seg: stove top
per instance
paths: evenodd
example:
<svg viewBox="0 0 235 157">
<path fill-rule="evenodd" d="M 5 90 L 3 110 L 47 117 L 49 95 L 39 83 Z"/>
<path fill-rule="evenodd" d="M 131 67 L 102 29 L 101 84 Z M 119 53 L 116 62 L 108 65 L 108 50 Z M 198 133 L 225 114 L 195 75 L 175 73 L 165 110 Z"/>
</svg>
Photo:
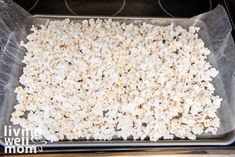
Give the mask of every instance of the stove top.
<svg viewBox="0 0 235 157">
<path fill-rule="evenodd" d="M 29 0 L 13 0 L 26 10 L 32 14 L 70 15 L 90 15 L 113 16 L 130 16 L 153 17 L 191 17 L 210 10 L 214 8 L 219 4 L 223 5 L 226 9 L 230 17 L 234 29 L 235 27 L 235 1 L 233 0 L 179 0 Z M 233 32 L 234 37 L 235 39 L 235 32 Z"/>
<path fill-rule="evenodd" d="M 29 0 L 13 0 L 26 10 L 32 14 L 70 15 L 89 15 L 112 16 L 130 16 L 153 17 L 191 17 L 210 10 L 214 8 L 219 4 L 223 5 L 226 9 L 230 17 L 234 29 L 235 27 L 235 0 L 173 0 Z M 235 39 L 235 33 L 233 30 L 233 35 Z"/>
<path fill-rule="evenodd" d="M 214 8 L 218 4 L 220 0 L 196 0 L 198 1 L 192 0 L 137 0 L 133 1 L 129 0 L 108 0 L 110 1 L 104 0 L 30 0 L 32 1 L 26 0 L 16 0 L 14 1 L 24 8 L 32 14 L 49 14 L 72 15 L 94 15 L 117 16 L 144 16 L 173 17 L 190 17 L 210 10 Z"/>
</svg>

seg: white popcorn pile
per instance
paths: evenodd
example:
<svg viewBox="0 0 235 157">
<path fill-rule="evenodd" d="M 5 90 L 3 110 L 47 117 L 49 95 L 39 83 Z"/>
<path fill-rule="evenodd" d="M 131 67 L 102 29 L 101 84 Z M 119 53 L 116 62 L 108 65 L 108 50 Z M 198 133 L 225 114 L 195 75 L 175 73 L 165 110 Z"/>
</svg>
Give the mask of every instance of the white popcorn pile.
<svg viewBox="0 0 235 157">
<path fill-rule="evenodd" d="M 154 141 L 161 139 L 172 139 L 176 137 L 181 138 L 196 139 L 196 135 L 207 133 L 216 134 L 220 121 L 215 112 L 220 106 L 222 99 L 214 94 L 215 89 L 211 81 L 219 72 L 207 62 L 207 56 L 211 53 L 198 36 L 199 28 L 191 26 L 187 29 L 172 24 L 164 27 L 145 23 L 139 25 L 122 23 L 108 19 L 104 20 L 85 20 L 81 23 L 74 23 L 67 19 L 62 21 L 51 21 L 39 28 L 32 27 L 32 34 L 27 36 L 28 42 L 21 44 L 28 50 L 22 62 L 26 65 L 23 69 L 23 74 L 20 78 L 21 85 L 16 90 L 18 103 L 15 107 L 11 120 L 14 124 L 18 124 L 27 129 L 38 128 L 43 130 L 43 135 L 47 140 L 56 141 L 65 139 L 70 140 L 83 138 L 87 139 L 110 140 L 117 137 L 125 140 L 129 138 L 142 140 L 147 139 Z"/>
</svg>

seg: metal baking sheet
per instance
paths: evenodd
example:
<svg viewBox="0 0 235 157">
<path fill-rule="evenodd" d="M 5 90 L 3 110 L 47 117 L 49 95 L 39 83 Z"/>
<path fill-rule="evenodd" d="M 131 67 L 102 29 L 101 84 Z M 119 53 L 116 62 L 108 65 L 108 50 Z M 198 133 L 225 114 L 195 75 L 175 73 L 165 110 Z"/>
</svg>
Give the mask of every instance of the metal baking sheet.
<svg viewBox="0 0 235 157">
<path fill-rule="evenodd" d="M 48 143 L 42 147 L 121 147 L 142 146 L 140 147 L 147 146 L 201 146 L 218 145 L 223 146 L 231 144 L 235 141 L 235 130 L 228 133 L 221 135 L 205 135 L 197 136 L 196 140 L 179 139 L 169 140 L 160 140 L 156 142 L 145 140 L 142 141 L 138 140 L 134 141 L 130 139 L 131 140 L 114 139 L 110 141 L 86 140 L 80 140 L 66 141 L 66 140 L 55 142 L 46 142 Z M 188 25 L 190 19 L 176 18 L 147 18 L 125 17 L 111 17 L 77 16 L 63 16 L 41 15 L 34 15 L 34 22 L 33 22 L 35 26 L 39 26 L 43 24 L 48 20 L 62 20 L 68 18 L 75 22 L 80 22 L 83 20 L 92 18 L 95 19 L 105 19 L 110 18 L 116 21 L 120 21 L 120 22 L 140 24 L 146 22 L 154 24 L 163 26 L 168 24 L 173 23 L 177 24 L 179 22 L 184 24 L 180 26 L 187 27 L 191 25 Z M 34 146 L 38 144 L 33 143 Z M 191 21 L 192 25 L 194 21 Z M 0 142 L 4 144 L 2 140 Z M 203 22 L 201 25 L 203 26 Z M 185 20 L 185 24 L 184 23 Z"/>
</svg>

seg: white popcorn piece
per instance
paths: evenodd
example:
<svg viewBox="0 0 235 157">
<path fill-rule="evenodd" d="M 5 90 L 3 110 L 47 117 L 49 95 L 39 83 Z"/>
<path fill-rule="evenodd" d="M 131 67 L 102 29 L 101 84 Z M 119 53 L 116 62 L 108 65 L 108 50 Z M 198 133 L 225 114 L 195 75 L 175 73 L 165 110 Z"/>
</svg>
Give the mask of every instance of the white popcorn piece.
<svg viewBox="0 0 235 157">
<path fill-rule="evenodd" d="M 204 42 L 197 36 L 200 28 L 191 26 L 187 29 L 172 24 L 167 26 L 156 26 L 152 24 L 145 23 L 141 25 L 120 23 L 110 19 L 104 20 L 85 20 L 80 23 L 75 23 L 68 19 L 61 21 L 50 21 L 38 28 L 32 25 L 32 34 L 27 36 L 28 42 L 20 44 L 28 50 L 22 62 L 26 64 L 23 70 L 23 74 L 20 78 L 21 85 L 15 89 L 17 96 L 18 103 L 15 107 L 11 120 L 14 124 L 18 124 L 25 128 L 35 127 L 43 130 L 43 135 L 46 139 L 51 141 L 80 139 L 79 138 L 103 140 L 111 140 L 115 137 L 120 137 L 125 140 L 131 137 L 135 140 L 145 140 L 148 136 L 151 141 L 156 141 L 160 139 L 171 139 L 178 138 L 195 140 L 197 135 L 204 133 L 210 133 L 214 134 L 221 125 L 216 113 L 221 104 L 223 99 L 213 93 L 215 89 L 211 81 L 218 75 L 218 71 L 207 62 L 207 57 L 210 53 L 209 49 L 204 46 Z"/>
</svg>

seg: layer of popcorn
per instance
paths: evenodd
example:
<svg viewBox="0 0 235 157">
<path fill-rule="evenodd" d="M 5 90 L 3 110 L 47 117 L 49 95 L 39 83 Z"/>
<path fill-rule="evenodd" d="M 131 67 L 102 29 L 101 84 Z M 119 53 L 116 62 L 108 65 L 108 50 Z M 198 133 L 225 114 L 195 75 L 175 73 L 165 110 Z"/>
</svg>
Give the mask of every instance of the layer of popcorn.
<svg viewBox="0 0 235 157">
<path fill-rule="evenodd" d="M 62 21 L 51 21 L 39 28 L 32 27 L 32 34 L 27 36 L 28 42 L 21 45 L 28 50 L 22 62 L 26 65 L 23 69 L 23 74 L 20 78 L 21 85 L 16 90 L 18 103 L 15 107 L 11 120 L 14 124 L 18 124 L 25 128 L 38 128 L 43 130 L 43 135 L 47 140 L 56 141 L 65 139 L 70 140 L 83 138 L 87 139 L 110 140 L 114 137 L 129 138 L 144 140 L 147 136 L 152 142 L 161 139 L 172 139 L 176 137 L 181 138 L 195 139 L 197 134 L 210 133 L 215 134 L 221 122 L 215 113 L 220 106 L 222 99 L 214 94 L 215 89 L 211 81 L 219 72 L 207 62 L 207 56 L 211 53 L 198 36 L 199 28 L 192 26 L 186 29 L 180 26 L 160 26 L 144 23 L 140 25 L 122 23 L 110 20 L 85 20 L 81 23 L 74 23 L 67 19 Z"/>
</svg>

